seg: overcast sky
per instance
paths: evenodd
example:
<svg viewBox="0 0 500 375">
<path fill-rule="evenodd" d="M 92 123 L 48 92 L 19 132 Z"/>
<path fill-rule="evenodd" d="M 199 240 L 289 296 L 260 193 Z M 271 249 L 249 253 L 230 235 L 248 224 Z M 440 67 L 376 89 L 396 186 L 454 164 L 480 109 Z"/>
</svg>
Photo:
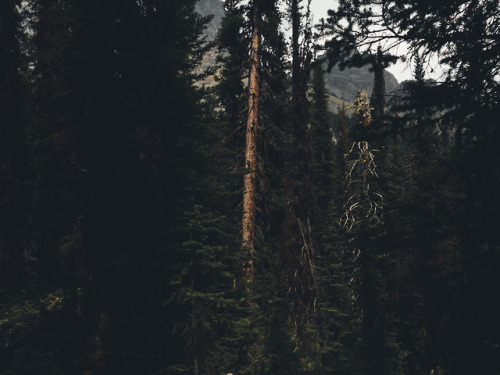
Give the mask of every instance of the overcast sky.
<svg viewBox="0 0 500 375">
<path fill-rule="evenodd" d="M 315 21 L 317 21 L 323 17 L 327 16 L 326 15 L 327 10 L 332 7 L 335 2 L 332 0 L 312 0 L 311 5 L 311 9 L 315 17 Z"/>
</svg>

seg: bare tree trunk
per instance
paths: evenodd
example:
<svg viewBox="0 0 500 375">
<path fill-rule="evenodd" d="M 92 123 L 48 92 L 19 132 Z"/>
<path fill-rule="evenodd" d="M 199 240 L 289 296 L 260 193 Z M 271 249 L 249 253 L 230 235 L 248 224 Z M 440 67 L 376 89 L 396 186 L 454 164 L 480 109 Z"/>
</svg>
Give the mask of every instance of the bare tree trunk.
<svg viewBox="0 0 500 375">
<path fill-rule="evenodd" d="M 248 113 L 246 131 L 245 168 L 248 168 L 244 178 L 243 213 L 242 227 L 243 239 L 243 246 L 248 250 L 249 259 L 245 271 L 248 283 L 253 280 L 254 266 L 251 257 L 255 251 L 254 243 L 255 235 L 255 225 L 257 177 L 257 149 L 256 136 L 259 125 L 260 80 L 261 56 L 261 40 L 260 29 L 261 11 L 257 3 L 254 3 L 253 10 L 253 25 L 251 49 L 248 94 Z"/>
</svg>

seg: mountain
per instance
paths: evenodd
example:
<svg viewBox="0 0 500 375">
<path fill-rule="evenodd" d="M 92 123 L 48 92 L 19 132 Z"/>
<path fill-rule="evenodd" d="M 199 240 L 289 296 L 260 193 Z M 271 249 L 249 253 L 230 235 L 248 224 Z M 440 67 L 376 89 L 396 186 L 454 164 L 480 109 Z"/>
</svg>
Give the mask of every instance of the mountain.
<svg viewBox="0 0 500 375">
<path fill-rule="evenodd" d="M 204 16 L 212 15 L 214 16 L 207 26 L 207 28 L 204 33 L 208 40 L 214 40 L 217 34 L 218 28 L 221 22 L 222 18 L 224 14 L 223 3 L 221 0 L 201 0 L 196 3 L 195 9 L 198 13 Z"/>
<path fill-rule="evenodd" d="M 333 97 L 329 102 L 334 103 L 331 108 L 336 111 L 338 104 L 343 100 L 347 102 L 352 102 L 357 96 L 359 90 L 365 90 L 370 94 L 373 87 L 373 73 L 369 71 L 369 67 L 357 68 L 348 68 L 342 71 L 335 66 L 331 71 L 326 73 L 325 78 L 327 91 Z M 205 34 L 209 40 L 215 39 L 221 21 L 224 13 L 222 0 L 199 0 L 196 6 L 196 10 L 202 15 L 214 15 L 214 17 L 208 25 Z M 399 88 L 399 84 L 396 78 L 390 72 L 385 71 L 386 92 L 389 94 Z M 204 61 L 204 65 L 206 66 L 215 60 L 215 52 L 211 51 Z"/>
<path fill-rule="evenodd" d="M 369 71 L 369 67 L 367 66 L 360 68 L 348 68 L 342 71 L 337 67 L 333 67 L 331 71 L 326 73 L 325 76 L 326 86 L 328 93 L 340 99 L 351 102 L 356 98 L 359 90 L 366 90 L 370 95 L 373 88 L 373 73 Z M 386 89 L 386 93 L 389 94 L 399 89 L 399 83 L 392 73 L 385 70 L 384 74 Z"/>
</svg>

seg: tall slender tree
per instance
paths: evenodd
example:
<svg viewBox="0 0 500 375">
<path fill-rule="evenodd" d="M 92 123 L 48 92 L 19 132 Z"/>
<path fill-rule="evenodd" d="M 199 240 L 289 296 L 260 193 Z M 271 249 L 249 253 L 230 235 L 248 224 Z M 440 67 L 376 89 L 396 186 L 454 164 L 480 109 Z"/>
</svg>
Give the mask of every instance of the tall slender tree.
<svg viewBox="0 0 500 375">
<path fill-rule="evenodd" d="M 313 172 L 313 178 L 314 192 L 316 199 L 319 212 L 325 213 L 329 204 L 330 200 L 335 199 L 332 195 L 334 188 L 334 177 L 336 173 L 341 176 L 335 169 L 335 151 L 336 147 L 343 149 L 344 145 L 339 140 L 334 145 L 334 137 L 332 115 L 329 111 L 327 93 L 325 85 L 325 73 L 321 63 L 316 62 L 314 66 L 311 85 L 311 104 L 309 113 L 311 126 L 311 145 L 314 165 Z M 313 222 L 321 223 L 324 215 L 320 215 L 321 217 Z"/>
<path fill-rule="evenodd" d="M 311 221 L 313 214 L 314 201 L 312 187 L 312 158 L 308 122 L 309 102 L 307 96 L 307 86 L 310 74 L 310 66 L 312 57 L 311 42 L 312 33 L 309 17 L 309 8 L 310 2 L 307 2 L 305 13 L 300 1 L 292 0 L 289 5 L 289 11 L 292 31 L 291 42 L 292 65 L 291 74 L 291 102 L 290 157 L 284 182 L 284 194 L 286 201 L 286 209 L 282 232 L 278 248 L 280 261 L 282 265 L 290 302 L 290 311 L 293 327 L 297 335 L 298 346 L 304 350 L 306 346 L 306 325 L 311 316 L 314 309 L 315 297 L 314 293 L 315 275 L 315 263 L 314 246 L 312 242 Z"/>
<path fill-rule="evenodd" d="M 386 102 L 385 82 L 384 71 L 387 66 L 387 62 L 385 61 L 381 46 L 378 46 L 376 54 L 373 58 L 372 66 L 372 70 L 374 74 L 374 80 L 373 91 L 371 95 L 371 102 L 373 106 L 373 109 L 375 121 L 383 116 L 385 112 Z"/>
<path fill-rule="evenodd" d="M 220 60 L 223 64 L 216 92 L 224 109 L 218 113 L 226 130 L 223 136 L 224 144 L 234 156 L 233 169 L 239 168 L 248 177 L 248 173 L 254 172 L 255 183 L 254 202 L 254 252 L 250 252 L 248 246 L 243 246 L 244 269 L 242 282 L 237 277 L 234 288 L 245 295 L 247 303 L 242 311 L 234 316 L 239 345 L 238 370 L 243 373 L 292 372 L 296 367 L 291 345 L 288 321 L 288 307 L 286 301 L 286 292 L 281 279 L 281 271 L 277 266 L 275 243 L 280 232 L 283 209 L 281 199 L 283 165 L 286 151 L 284 136 L 287 122 L 288 98 L 284 39 L 280 31 L 281 15 L 276 2 L 262 1 L 251 2 L 245 6 L 243 2 L 225 1 L 226 12 L 219 35 L 219 43 L 222 52 Z M 254 5 L 260 12 L 259 30 L 260 36 L 260 67 L 257 71 L 259 107 L 256 127 L 248 122 L 251 109 L 247 104 L 256 105 L 255 95 L 249 95 L 250 85 L 243 91 L 242 78 L 250 79 L 253 73 L 251 66 L 254 60 L 247 57 L 253 56 L 252 41 L 255 42 Z M 242 162 L 241 151 L 245 149 L 250 135 L 255 143 L 254 153 L 256 170 L 248 169 L 248 158 Z M 241 193 L 241 187 L 233 187 Z"/>
<path fill-rule="evenodd" d="M 257 134 L 260 122 L 259 114 L 260 106 L 261 84 L 260 72 L 261 68 L 262 40 L 261 30 L 262 16 L 262 11 L 260 2 L 256 0 L 252 4 L 251 12 L 252 22 L 252 30 L 250 52 L 249 79 L 248 88 L 248 112 L 246 126 L 245 165 L 247 169 L 244 179 L 243 212 L 242 227 L 243 243 L 243 247 L 246 248 L 249 256 L 248 263 L 246 266 L 247 282 L 251 283 L 254 271 L 254 267 L 252 257 L 255 251 L 255 247 L 257 196 L 257 163 L 258 159 L 257 140 Z"/>
<path fill-rule="evenodd" d="M 25 165 L 25 150 L 23 145 L 24 131 L 24 96 L 22 78 L 20 74 L 22 70 L 21 59 L 20 42 L 22 38 L 19 9 L 19 1 L 5 1 L 0 6 L 0 151 L 0 246 L 0 265 L 1 271 L 5 276 L 6 270 L 3 265 L 14 256 L 20 257 L 23 245 L 21 229 L 23 220 L 20 214 L 23 210 L 24 205 L 21 199 L 21 182 Z"/>
</svg>

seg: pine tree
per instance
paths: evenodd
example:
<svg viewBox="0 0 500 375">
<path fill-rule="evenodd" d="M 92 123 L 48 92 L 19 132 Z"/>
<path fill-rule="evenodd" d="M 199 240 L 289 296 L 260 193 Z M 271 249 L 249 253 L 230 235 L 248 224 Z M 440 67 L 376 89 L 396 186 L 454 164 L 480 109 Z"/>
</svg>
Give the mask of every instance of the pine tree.
<svg viewBox="0 0 500 375">
<path fill-rule="evenodd" d="M 311 103 L 310 112 L 311 134 L 311 147 L 313 151 L 314 169 L 313 179 L 314 187 L 314 194 L 316 198 L 319 212 L 319 217 L 316 222 L 321 223 L 328 206 L 331 199 L 337 199 L 332 194 L 334 191 L 334 177 L 343 175 L 334 167 L 339 167 L 335 164 L 335 149 L 345 147 L 341 143 L 339 138 L 334 145 L 333 123 L 328 107 L 327 95 L 324 78 L 325 74 L 323 70 L 322 64 L 316 63 L 314 66 L 311 87 Z"/>
<path fill-rule="evenodd" d="M 25 149 L 23 144 L 24 136 L 24 90 L 22 78 L 19 72 L 22 70 L 20 41 L 22 37 L 20 30 L 20 17 L 18 9 L 19 1 L 4 1 L 0 7 L 0 123 L 0 194 L 1 198 L 0 203 L 0 269 L 4 276 L 8 271 L 6 265 L 15 257 L 20 258 L 23 245 L 21 227 L 22 229 L 24 219 L 22 214 L 24 206 L 21 185 L 25 168 Z"/>
<path fill-rule="evenodd" d="M 371 97 L 371 102 L 373 106 L 373 116 L 376 122 L 378 118 L 382 118 L 385 112 L 386 102 L 385 82 L 384 73 L 384 69 L 387 67 L 388 63 L 391 59 L 388 60 L 384 55 L 381 46 L 378 46 L 376 54 L 372 60 L 372 66 L 371 68 L 374 74 L 374 80 L 373 91 Z"/>
<path fill-rule="evenodd" d="M 218 113 L 221 124 L 221 134 L 225 147 L 233 153 L 235 159 L 239 160 L 238 156 L 245 145 L 245 132 L 242 125 L 246 117 L 242 110 L 246 104 L 246 91 L 244 87 L 244 74 L 247 68 L 248 61 L 247 50 L 248 37 L 245 32 L 245 23 L 244 10 L 239 1 L 229 0 L 224 4 L 225 13 L 217 36 L 218 62 L 222 64 L 219 75 L 214 76 L 217 82 L 215 93 L 224 111 Z M 241 163 L 235 163 L 231 168 L 236 169 Z"/>
<path fill-rule="evenodd" d="M 353 50 L 363 44 L 385 39 L 377 26 L 391 29 L 392 41 L 409 43 L 409 56 L 421 55 L 426 60 L 436 52 L 447 51 L 440 56 L 440 62 L 448 64 L 443 81 L 426 88 L 420 106 L 434 113 L 440 120 L 434 119 L 418 129 L 421 139 L 420 144 L 432 150 L 424 139 L 438 127 L 447 143 L 451 138 L 445 135 L 454 134 L 456 145 L 454 163 L 442 161 L 442 167 L 463 179 L 457 187 L 455 178 L 448 174 L 445 183 L 442 179 L 443 173 L 431 172 L 421 189 L 417 188 L 418 193 L 426 197 L 424 201 L 429 202 L 428 211 L 421 207 L 418 214 L 426 223 L 433 222 L 426 231 L 419 231 L 419 239 L 427 243 L 423 247 L 434 250 L 431 262 L 423 262 L 428 267 L 453 284 L 462 285 L 463 289 L 453 288 L 447 281 L 442 288 L 430 290 L 427 282 L 422 284 L 427 293 L 426 316 L 433 322 L 427 333 L 427 370 L 437 372 L 439 368 L 452 367 L 454 372 L 470 372 L 476 363 L 486 364 L 490 361 L 494 352 L 493 346 L 483 345 L 494 336 L 477 329 L 477 322 L 465 317 L 474 315 L 460 307 L 453 307 L 457 317 L 456 332 L 470 332 L 471 339 L 464 339 L 462 343 L 477 342 L 471 356 L 456 351 L 459 334 L 451 334 L 447 341 L 445 332 L 452 333 L 446 328 L 449 323 L 443 301 L 464 300 L 459 291 L 470 290 L 468 286 L 486 284 L 486 280 L 476 276 L 468 278 L 470 261 L 464 263 L 451 261 L 455 256 L 464 259 L 474 252 L 475 268 L 484 261 L 490 264 L 497 262 L 492 249 L 497 248 L 498 239 L 488 236 L 489 230 L 475 237 L 458 229 L 479 223 L 478 217 L 495 217 L 497 197 L 495 190 L 497 169 L 496 154 L 485 151 L 493 149 L 490 142 L 496 142 L 498 133 L 492 125 L 492 111 L 498 110 L 498 84 L 492 77 L 498 73 L 497 33 L 495 18 L 498 6 L 490 1 L 481 2 L 465 1 L 457 8 L 452 1 L 434 5 L 412 2 L 402 5 L 396 2 L 387 3 L 383 8 L 373 7 L 372 0 L 353 3 L 342 2 L 339 8 L 329 13 L 328 31 L 334 36 L 329 43 L 331 57 L 349 58 Z M 451 202 L 457 197 L 457 190 L 464 194 L 461 220 L 453 221 L 456 226 L 453 230 L 444 217 L 454 210 L 440 198 Z M 498 305 L 486 302 L 489 298 L 483 295 L 480 306 L 490 306 L 483 311 L 483 319 L 492 322 L 489 311 L 497 311 Z M 496 220 L 476 226 L 476 234 Z M 466 247 L 462 237 L 456 235 L 455 229 L 467 236 Z M 416 251 L 422 261 L 430 256 Z M 486 249 L 479 256 L 472 248 Z M 444 358 L 448 355 L 454 358 L 449 364 Z M 351 32 L 358 29 L 354 24 L 361 25 L 362 32 Z M 455 354 L 445 347 L 450 342 Z M 476 64 L 483 58 L 488 61 L 484 64 Z M 442 188 L 435 185 L 438 180 L 442 182 Z M 490 323 L 491 328 L 496 332 L 495 323 Z M 417 122 L 423 117 L 420 109 Z M 469 206 L 465 201 L 476 202 Z M 493 280 L 490 276 L 487 283 L 491 284 Z M 430 156 L 423 163 L 430 163 Z M 477 200 L 478 195 L 487 199 Z M 469 281 L 461 282 L 465 277 Z"/>
<path fill-rule="evenodd" d="M 315 300 L 315 256 L 314 244 L 312 243 L 311 220 L 314 210 L 314 201 L 312 187 L 312 160 L 310 138 L 308 123 L 309 102 L 307 96 L 307 87 L 310 74 L 310 66 L 312 57 L 311 42 L 311 32 L 309 23 L 309 4 L 304 15 L 300 1 L 295 0 L 290 3 L 290 15 L 292 27 L 291 50 L 292 58 L 291 89 L 291 102 L 290 153 L 284 185 L 284 195 L 287 204 L 281 237 L 278 245 L 279 257 L 282 265 L 290 301 L 290 311 L 293 328 L 296 332 L 298 348 L 306 352 L 310 350 L 310 345 L 307 341 L 306 327 L 313 313 Z"/>
<path fill-rule="evenodd" d="M 173 328 L 162 318 L 163 302 L 170 291 L 165 271 L 172 258 L 176 258 L 175 243 L 184 243 L 188 239 L 179 239 L 169 233 L 185 233 L 189 223 L 181 219 L 186 212 L 195 212 L 201 203 L 208 209 L 200 214 L 208 218 L 218 217 L 206 203 L 207 176 L 201 172 L 200 160 L 208 159 L 205 149 L 210 141 L 202 118 L 201 93 L 193 87 L 194 70 L 205 48 L 200 37 L 207 18 L 194 14 L 194 2 L 119 2 L 74 4 L 46 1 L 36 6 L 32 84 L 34 95 L 31 101 L 29 139 L 32 155 L 31 169 L 37 177 L 33 182 L 34 189 L 31 218 L 28 227 L 30 247 L 39 249 L 44 280 L 76 285 L 81 292 L 67 307 L 68 315 L 73 307 L 76 312 L 67 322 L 78 321 L 75 337 L 86 345 L 89 333 L 93 336 L 89 349 L 80 352 L 92 353 L 106 347 L 121 353 L 130 352 L 139 359 L 146 354 L 152 358 L 150 366 L 158 368 L 171 360 L 164 357 L 161 345 L 172 340 L 168 332 Z M 119 370 L 121 365 L 108 360 L 105 366 Z M 106 340 L 100 339 L 107 324 Z M 130 360 L 132 368 L 140 361 Z"/>
<path fill-rule="evenodd" d="M 241 163 L 241 155 L 246 146 L 243 141 L 243 132 L 247 134 L 248 112 L 244 98 L 248 99 L 248 85 L 245 93 L 242 83 L 243 77 L 248 77 L 251 71 L 247 54 L 251 49 L 254 26 L 254 5 L 262 11 L 258 25 L 261 36 L 259 82 L 259 120 L 255 135 L 257 169 L 255 173 L 256 182 L 255 201 L 256 207 L 255 218 L 254 250 L 253 255 L 244 250 L 246 261 L 251 260 L 253 269 L 250 286 L 247 277 L 235 279 L 235 289 L 244 296 L 247 302 L 243 309 L 232 316 L 238 345 L 238 360 L 234 372 L 251 373 L 275 373 L 291 371 L 297 365 L 293 359 L 292 344 L 289 331 L 287 302 L 280 270 L 277 266 L 275 242 L 280 230 L 282 211 L 280 194 L 285 150 L 283 122 L 287 117 L 287 79 L 285 71 L 285 44 L 278 26 L 281 20 L 276 4 L 269 2 L 256 2 L 243 7 L 239 2 L 227 1 L 225 5 L 226 12 L 218 38 L 221 54 L 220 59 L 223 64 L 216 92 L 224 109 L 218 115 L 222 132 L 223 144 L 235 160 L 230 163 L 230 169 L 236 170 L 235 176 L 248 175 L 249 171 L 246 164 Z M 241 194 L 241 187 L 235 186 L 231 177 L 225 181 Z M 245 272 L 252 270 L 245 267 Z"/>
<path fill-rule="evenodd" d="M 290 319 L 290 294 L 286 282 L 287 272 L 283 267 L 280 248 L 280 243 L 283 237 L 283 222 L 286 216 L 286 175 L 293 152 L 291 148 L 293 132 L 290 127 L 293 122 L 293 112 L 290 106 L 290 78 L 287 72 L 289 65 L 287 58 L 287 45 L 279 26 L 282 22 L 284 14 L 279 11 L 277 2 L 272 5 L 266 1 L 265 22 L 263 30 L 263 67 L 262 74 L 264 85 L 262 101 L 262 132 L 260 136 L 262 155 L 261 193 L 260 202 L 263 211 L 258 217 L 262 244 L 268 270 L 276 270 L 273 272 L 265 271 L 259 289 L 265 292 L 258 301 L 263 318 L 262 332 L 267 346 L 273 352 L 267 352 L 265 361 L 269 364 L 270 371 L 281 373 L 294 373 L 308 365 L 304 361 L 304 353 L 293 349 L 299 339 Z M 277 286 L 271 295 L 265 286 L 271 284 Z M 266 301 L 273 301 L 272 305 Z"/>
<path fill-rule="evenodd" d="M 75 229 L 79 226 L 86 202 L 84 193 L 87 175 L 88 166 L 79 153 L 77 139 L 88 116 L 85 112 L 86 102 L 84 91 L 85 82 L 82 78 L 88 76 L 88 71 L 83 62 L 83 48 L 75 42 L 75 36 L 81 30 L 76 26 L 69 30 L 66 22 L 79 11 L 63 2 L 43 1 L 30 9 L 35 13 L 30 17 L 35 20 L 33 42 L 34 52 L 29 57 L 33 65 L 30 83 L 33 95 L 30 97 L 28 110 L 29 121 L 28 134 L 28 145 L 30 149 L 30 173 L 35 177 L 29 183 L 32 191 L 30 212 L 27 225 L 27 253 L 35 252 L 40 261 L 41 272 L 46 279 L 56 280 L 61 277 L 79 278 L 84 277 L 82 249 L 70 246 Z M 75 260 L 79 264 L 72 264 Z"/>
<path fill-rule="evenodd" d="M 329 112 L 325 86 L 323 65 L 320 60 L 314 64 L 311 86 L 311 100 L 310 115 L 311 143 L 313 154 L 313 183 L 314 193 L 317 200 L 317 210 L 312 220 L 317 258 L 316 272 L 318 293 L 317 310 L 314 316 L 314 334 L 316 349 L 311 356 L 312 372 L 323 374 L 334 372 L 341 374 L 355 371 L 353 348 L 356 342 L 357 326 L 350 284 L 352 264 L 345 231 L 339 224 L 343 199 L 343 182 L 345 171 L 344 158 L 347 140 L 347 131 L 343 135 L 342 126 L 347 128 L 345 111 L 339 110 L 339 119 L 336 127 L 332 119 L 332 114 Z"/>
<path fill-rule="evenodd" d="M 394 281 L 392 245 L 388 234 L 391 230 L 385 223 L 392 197 L 390 183 L 392 170 L 389 150 L 393 150 L 390 139 L 372 138 L 368 141 L 377 131 L 376 127 L 381 125 L 382 118 L 373 118 L 370 114 L 370 105 L 366 94 L 358 99 L 354 127 L 350 134 L 353 140 L 352 145 L 347 156 L 344 210 L 341 221 L 349 236 L 348 250 L 352 255 L 351 286 L 359 319 L 359 341 L 355 348 L 354 356 L 358 359 L 359 366 L 357 370 L 364 374 L 387 373 L 400 373 L 404 354 L 399 348 L 393 305 L 394 292 L 391 287 Z"/>
</svg>

